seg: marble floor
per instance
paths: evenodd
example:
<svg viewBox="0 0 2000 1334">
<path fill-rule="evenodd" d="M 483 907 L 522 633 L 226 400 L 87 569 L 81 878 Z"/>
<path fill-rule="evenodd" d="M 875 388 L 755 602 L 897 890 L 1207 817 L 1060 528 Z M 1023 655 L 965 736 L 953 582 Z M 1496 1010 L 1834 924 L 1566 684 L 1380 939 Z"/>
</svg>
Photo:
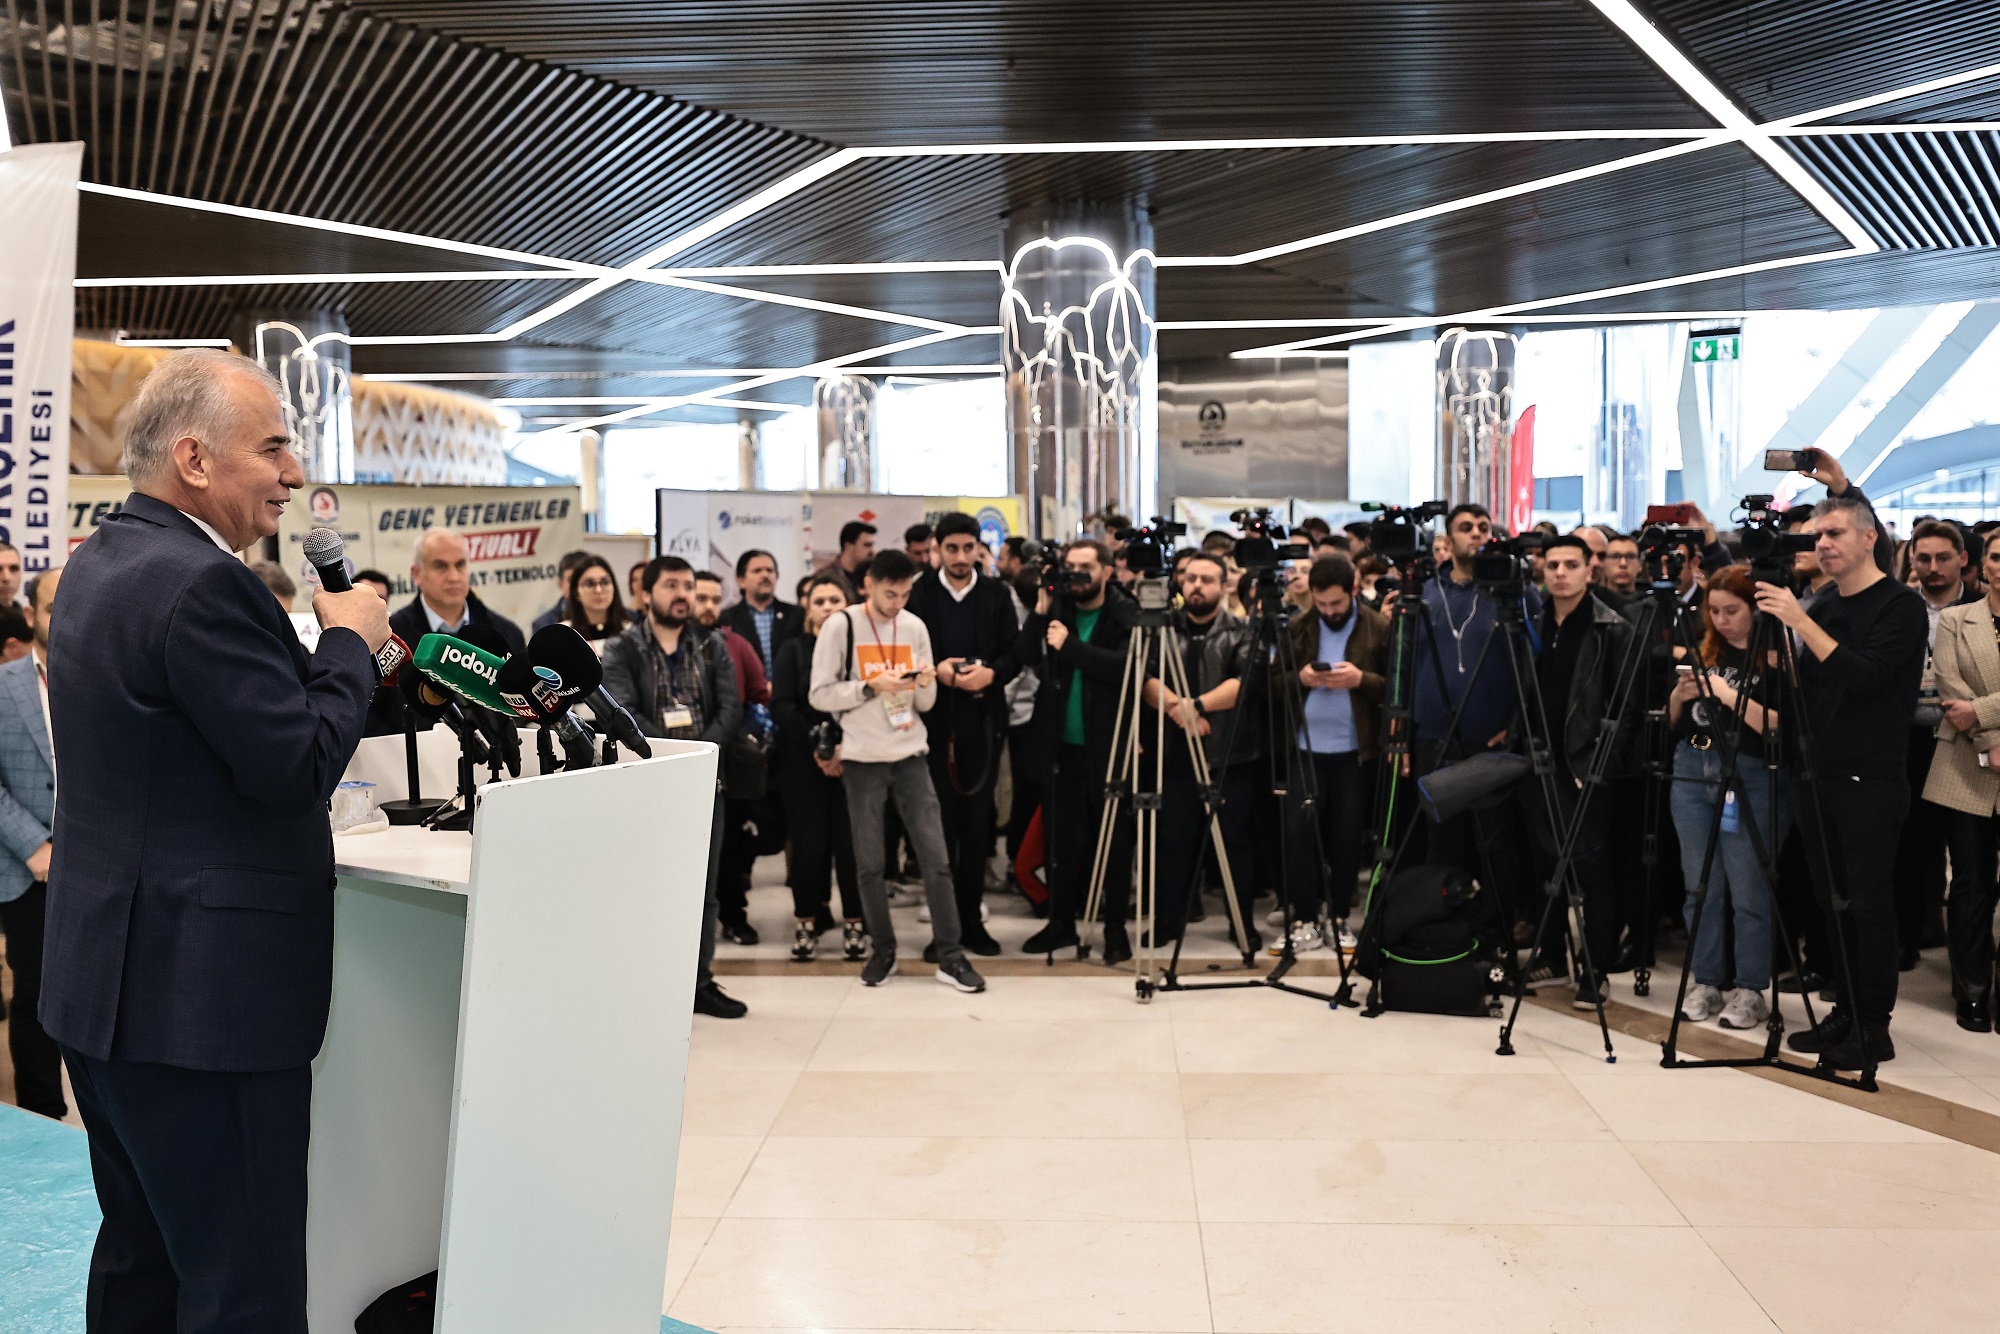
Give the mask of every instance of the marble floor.
<svg viewBox="0 0 2000 1334">
<path fill-rule="evenodd" d="M 753 1009 L 742 1022 L 696 1021 L 666 1313 L 711 1330 L 1415 1331 L 1927 1331 L 1992 1329 L 2000 1300 L 2000 1156 L 1734 1070 L 1662 1071 L 1655 1049 L 1621 1035 L 1617 1064 L 1603 1062 L 1595 1028 L 1566 1013 L 1526 1008 L 1516 1057 L 1495 1057 L 1491 1022 L 1394 1014 L 1373 1020 L 1267 991 L 1166 995 L 1142 1007 L 1119 978 L 997 976 L 988 994 L 967 997 L 914 976 L 870 992 L 843 976 L 734 976 L 729 984 Z"/>
</svg>

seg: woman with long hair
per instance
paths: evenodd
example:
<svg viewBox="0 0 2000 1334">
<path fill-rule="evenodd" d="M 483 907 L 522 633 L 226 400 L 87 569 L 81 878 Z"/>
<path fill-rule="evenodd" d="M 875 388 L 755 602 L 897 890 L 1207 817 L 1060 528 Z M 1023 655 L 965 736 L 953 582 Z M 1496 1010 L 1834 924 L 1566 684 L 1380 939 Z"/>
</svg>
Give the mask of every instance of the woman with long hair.
<svg viewBox="0 0 2000 1334">
<path fill-rule="evenodd" d="M 572 569 L 564 595 L 565 623 L 575 629 L 601 653 L 602 642 L 622 633 L 627 627 L 628 615 L 617 594 L 616 576 L 609 562 L 602 556 L 592 555 Z"/>
<path fill-rule="evenodd" d="M 1701 610 L 1704 632 L 1697 663 L 1677 664 L 1678 679 L 1669 699 L 1669 721 L 1676 739 L 1670 802 L 1687 889 L 1686 913 L 1691 933 L 1688 961 L 1692 976 L 1681 1011 L 1691 1023 L 1718 1017 L 1723 1027 L 1747 1030 L 1765 1024 L 1773 954 L 1774 914 L 1772 889 L 1759 862 L 1751 830 L 1773 856 L 1791 819 L 1788 786 L 1763 766 L 1762 733 L 1776 724 L 1775 673 L 1766 662 L 1752 662 L 1749 646 L 1756 600 L 1749 566 L 1734 564 L 1709 576 Z M 1725 792 L 1721 751 L 1729 728 L 1735 727 L 1736 779 Z M 1699 882 L 1712 830 L 1717 837 L 1704 900 Z M 1725 953 L 1724 911 L 1734 924 L 1734 960 Z M 1774 833 L 1771 821 L 1775 802 L 1778 822 Z M 1718 821 L 1716 801 L 1725 803 Z"/>
<path fill-rule="evenodd" d="M 845 586 L 831 576 L 812 578 L 803 597 L 805 616 L 803 634 L 781 646 L 774 663 L 771 707 L 779 728 L 779 747 L 774 758 L 780 792 L 789 821 L 792 849 L 789 883 L 793 893 L 796 922 L 792 960 L 809 963 L 815 956 L 819 936 L 833 925 L 829 909 L 833 878 L 837 878 L 843 921 L 843 960 L 857 963 L 867 956 L 867 941 L 857 886 L 854 854 L 838 750 L 831 759 L 819 758 L 815 728 L 831 719 L 809 705 L 808 696 L 816 637 L 825 621 L 848 605 Z"/>
</svg>

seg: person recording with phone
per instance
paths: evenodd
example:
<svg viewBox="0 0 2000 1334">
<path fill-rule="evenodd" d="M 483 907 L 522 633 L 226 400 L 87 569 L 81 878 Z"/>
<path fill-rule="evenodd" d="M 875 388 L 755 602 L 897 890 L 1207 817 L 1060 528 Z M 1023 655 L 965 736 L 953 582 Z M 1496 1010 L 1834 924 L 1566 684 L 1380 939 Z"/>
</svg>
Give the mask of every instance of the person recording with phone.
<svg viewBox="0 0 2000 1334">
<path fill-rule="evenodd" d="M 1894 1058 L 1889 1026 L 1898 988 L 1898 934 L 1893 885 L 1896 838 L 1911 801 L 1905 755 L 1924 664 L 1928 622 L 1921 597 L 1887 576 L 1874 557 L 1881 531 L 1872 507 L 1849 491 L 1815 506 L 1816 551 L 1820 567 L 1834 582 L 1833 591 L 1805 609 L 1791 589 L 1761 582 L 1755 587 L 1756 606 L 1796 634 L 1799 687 L 1810 735 L 1812 772 L 1799 774 L 1799 820 L 1822 903 L 1845 942 L 1849 969 L 1836 969 L 1829 979 L 1839 995 L 1833 1010 L 1821 1023 L 1786 1039 L 1792 1050 L 1818 1053 L 1823 1065 L 1849 1071 Z"/>
<path fill-rule="evenodd" d="M 1697 1024 L 1716 1018 L 1722 1027 L 1745 1031 L 1766 1022 L 1774 939 L 1773 892 L 1757 850 L 1774 857 L 1793 820 L 1790 783 L 1782 771 L 1774 776 L 1764 765 L 1763 734 L 1777 725 L 1777 683 L 1768 664 L 1752 662 L 1749 651 L 1756 588 L 1748 566 L 1734 564 L 1708 577 L 1697 661 L 1678 663 L 1667 714 L 1675 743 L 1670 806 L 1686 888 L 1685 922 L 1697 934 L 1689 950 L 1693 975 L 1681 1009 L 1686 1019 Z M 1736 726 L 1734 783 L 1723 790 L 1725 727 Z M 1716 841 L 1697 929 L 1696 904 L 1712 829 Z M 1733 928 L 1733 960 L 1724 939 Z M 1718 822 L 1715 802 L 1725 803 Z"/>
<path fill-rule="evenodd" d="M 831 888 L 837 880 L 842 914 L 842 959 L 859 963 L 866 957 L 866 932 L 857 885 L 856 863 L 842 776 L 840 724 L 810 704 L 811 669 L 817 638 L 826 621 L 848 606 L 844 585 L 833 577 L 817 576 L 808 584 L 802 629 L 778 649 L 771 704 L 779 728 L 779 746 L 773 762 L 792 844 L 788 879 L 796 912 L 792 960 L 810 963 L 816 955 L 819 937 L 835 926 L 830 911 Z"/>
<path fill-rule="evenodd" d="M 1101 541 L 1085 538 L 1070 543 L 1060 554 L 1060 570 L 1044 583 L 1017 639 L 1016 660 L 1041 678 L 1032 721 L 1034 758 L 1042 764 L 1043 817 L 1050 899 L 1048 922 L 1022 945 L 1025 953 L 1049 953 L 1078 944 L 1077 920 L 1086 902 L 1095 842 L 1100 825 L 1127 647 L 1135 623 L 1136 603 L 1108 591 L 1113 576 L 1111 550 Z M 1106 962 L 1132 957 L 1125 920 L 1129 851 L 1110 858 L 1102 908 Z"/>
<path fill-rule="evenodd" d="M 979 571 L 979 554 L 983 549 L 977 520 L 959 511 L 943 515 L 932 530 L 939 566 L 922 572 L 911 590 L 909 610 L 926 624 L 938 662 L 939 702 L 923 718 L 929 735 L 929 762 L 951 863 L 964 947 L 976 955 L 997 955 L 1001 948 L 982 923 L 987 863 L 994 852 L 995 800 L 1001 745 L 1009 721 L 1006 687 L 1019 670 L 1014 650 L 1019 628 L 1008 586 Z"/>
<path fill-rule="evenodd" d="M 645 618 L 605 645 L 603 687 L 611 698 L 635 716 L 645 736 L 697 740 L 727 748 L 742 724 L 743 704 L 735 672 L 722 636 L 705 635 L 694 619 L 695 570 L 683 557 L 661 555 L 649 561 L 642 578 L 648 606 Z M 717 887 L 724 818 L 723 767 L 718 764 L 694 1006 L 696 1013 L 724 1019 L 740 1018 L 748 1011 L 743 1002 L 728 996 L 714 979 L 712 964 L 718 921 Z"/>
</svg>

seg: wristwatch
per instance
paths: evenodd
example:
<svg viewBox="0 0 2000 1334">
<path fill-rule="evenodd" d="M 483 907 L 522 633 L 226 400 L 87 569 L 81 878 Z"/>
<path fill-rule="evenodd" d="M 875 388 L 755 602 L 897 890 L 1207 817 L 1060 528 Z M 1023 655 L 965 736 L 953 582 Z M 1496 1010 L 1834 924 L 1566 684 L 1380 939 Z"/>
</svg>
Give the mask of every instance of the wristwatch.
<svg viewBox="0 0 2000 1334">
<path fill-rule="evenodd" d="M 1191 696 L 1196 715 L 1205 717 L 1208 711 L 1206 706 L 1203 702 L 1201 696 L 1197 695 L 1192 697 Z"/>
</svg>

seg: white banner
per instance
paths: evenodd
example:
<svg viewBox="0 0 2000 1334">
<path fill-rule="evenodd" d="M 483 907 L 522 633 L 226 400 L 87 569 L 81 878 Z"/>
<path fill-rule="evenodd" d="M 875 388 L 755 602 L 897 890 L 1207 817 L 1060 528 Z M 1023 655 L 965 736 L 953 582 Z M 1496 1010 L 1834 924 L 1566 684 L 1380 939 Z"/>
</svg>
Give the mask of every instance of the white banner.
<svg viewBox="0 0 2000 1334">
<path fill-rule="evenodd" d="M 62 564 L 67 557 L 70 400 L 78 205 L 77 187 L 83 146 L 77 142 L 13 148 L 0 158 L 0 282 L 0 538 L 18 548 L 24 569 L 32 574 Z"/>
</svg>

